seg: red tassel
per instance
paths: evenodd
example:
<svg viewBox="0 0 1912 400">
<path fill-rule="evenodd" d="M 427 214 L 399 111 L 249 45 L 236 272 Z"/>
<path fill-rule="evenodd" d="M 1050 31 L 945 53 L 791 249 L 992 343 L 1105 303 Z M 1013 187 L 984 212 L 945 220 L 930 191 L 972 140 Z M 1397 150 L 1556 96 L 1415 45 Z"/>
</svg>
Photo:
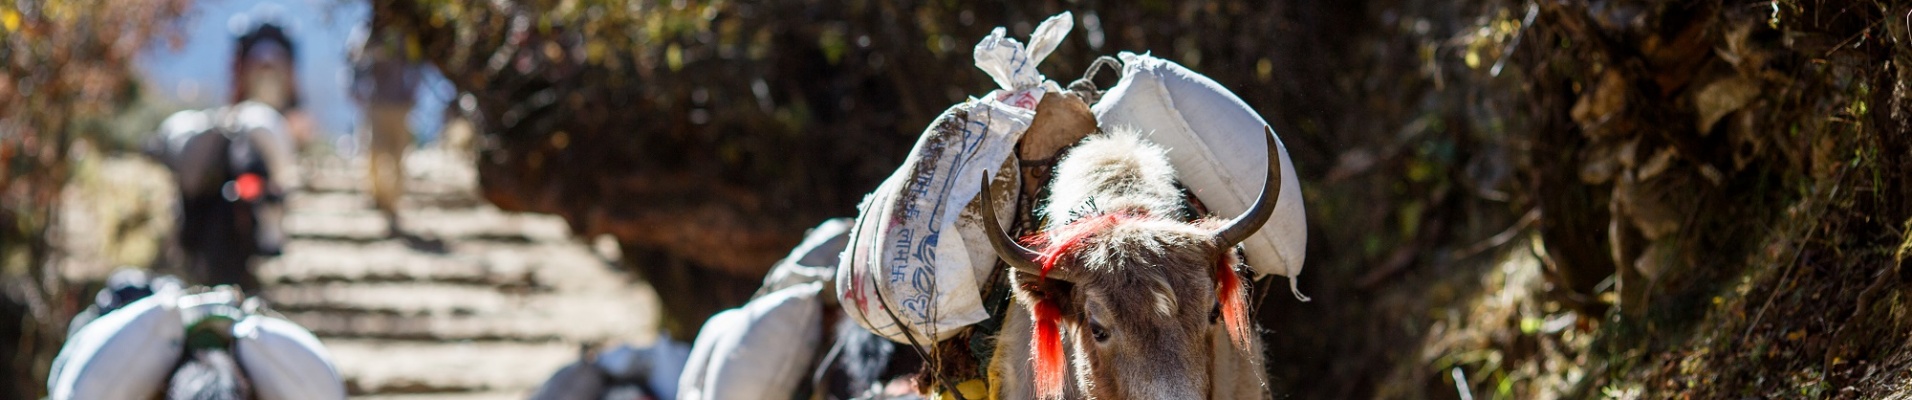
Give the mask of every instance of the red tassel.
<svg viewBox="0 0 1912 400">
<path fill-rule="evenodd" d="M 1036 299 L 1033 305 L 1034 333 L 1031 338 L 1032 358 L 1036 394 L 1039 399 L 1058 399 L 1062 397 L 1066 380 L 1065 356 L 1058 326 L 1061 312 L 1051 300 Z M 1046 279 L 1047 274 L 1064 263 L 1066 258 L 1095 235 L 1127 219 L 1144 218 L 1142 214 L 1131 212 L 1114 212 L 1078 220 L 1050 232 L 1031 235 L 1021 241 L 1041 249 L 1038 259 L 1042 266 L 1040 278 Z"/>
<path fill-rule="evenodd" d="M 1239 349 L 1246 350 L 1249 346 L 1249 325 L 1241 279 L 1234 269 L 1235 257 L 1232 253 L 1223 256 L 1216 272 L 1218 288 L 1218 294 L 1225 326 L 1233 342 Z"/>
<path fill-rule="evenodd" d="M 1059 311 L 1051 301 L 1037 300 L 1034 308 L 1035 330 L 1032 340 L 1031 346 L 1034 351 L 1032 362 L 1034 367 L 1035 390 L 1039 398 L 1048 399 L 1057 399 L 1062 397 L 1064 378 L 1064 356 L 1058 327 Z"/>
<path fill-rule="evenodd" d="M 1069 255 L 1095 235 L 1117 224 L 1126 218 L 1136 218 L 1136 215 L 1120 213 L 1110 213 L 1078 220 L 1055 230 L 1026 237 L 1023 241 L 1027 244 L 1042 248 L 1038 260 L 1042 265 L 1043 278 L 1050 271 L 1058 267 Z"/>
</svg>

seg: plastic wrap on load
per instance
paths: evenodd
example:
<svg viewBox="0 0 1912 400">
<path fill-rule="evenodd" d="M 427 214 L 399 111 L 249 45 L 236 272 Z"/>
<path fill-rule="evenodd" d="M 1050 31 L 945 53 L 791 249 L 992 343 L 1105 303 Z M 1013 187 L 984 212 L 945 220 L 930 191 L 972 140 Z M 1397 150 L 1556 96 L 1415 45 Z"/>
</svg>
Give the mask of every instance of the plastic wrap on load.
<svg viewBox="0 0 1912 400">
<path fill-rule="evenodd" d="M 819 283 L 810 283 L 781 290 L 751 301 L 742 308 L 724 311 L 708 321 L 696 340 L 679 385 L 678 399 L 694 400 L 715 399 L 779 399 L 792 397 L 806 375 L 822 336 L 822 303 L 818 297 L 823 285 Z"/>
<path fill-rule="evenodd" d="M 652 347 L 638 348 L 627 344 L 615 346 L 600 353 L 590 362 L 615 385 L 625 383 L 643 383 L 660 398 L 675 398 L 678 391 L 679 378 L 683 375 L 686 361 L 692 350 L 689 343 L 679 342 L 665 334 Z"/>
<path fill-rule="evenodd" d="M 57 400 L 83 399 L 114 400 L 118 399 L 139 400 L 151 398 L 162 387 L 183 353 L 185 330 L 176 304 L 177 292 L 166 291 L 133 302 L 120 309 L 102 315 L 77 331 L 60 351 L 51 368 L 48 383 L 48 399 Z"/>
<path fill-rule="evenodd" d="M 1245 211 L 1259 195 L 1267 169 L 1264 135 L 1269 134 L 1265 120 L 1237 96 L 1214 81 L 1183 66 L 1149 55 L 1124 52 L 1119 57 L 1123 64 L 1121 80 L 1101 96 L 1092 109 L 1104 128 L 1127 125 L 1148 134 L 1150 140 L 1168 149 L 1170 158 L 1182 181 L 1213 214 L 1227 218 Z M 1284 145 L 1280 150 L 1281 188 L 1274 214 L 1262 229 L 1242 243 L 1247 261 L 1257 275 L 1276 274 L 1288 277 L 1296 297 L 1306 300 L 1294 286 L 1294 278 L 1302 271 L 1306 241 L 1306 223 L 1299 183 Z"/>
<path fill-rule="evenodd" d="M 981 224 L 978 197 L 981 179 L 992 179 L 999 195 L 997 210 L 1012 210 L 1018 190 L 1014 183 L 1014 146 L 1032 121 L 1037 104 L 1047 92 L 1060 92 L 1060 87 L 1037 72 L 1035 67 L 1056 48 L 1074 25 L 1069 12 L 1049 18 L 1036 28 L 1027 46 L 1007 36 L 1005 28 L 997 28 L 974 48 L 975 65 L 990 75 L 1002 88 L 952 107 L 931 123 L 898 170 L 862 203 L 859 216 L 850 233 L 849 247 L 839 265 L 835 284 L 838 297 L 849 318 L 865 328 L 896 342 L 927 344 L 955 335 L 961 328 L 988 318 L 980 297 L 981 287 L 996 260 Z M 1006 223 L 1009 214 L 995 216 Z M 996 174 L 986 178 L 983 171 Z"/>
<path fill-rule="evenodd" d="M 234 325 L 234 351 L 241 365 L 246 371 L 259 398 L 263 400 L 336 400 L 346 398 L 345 387 L 326 349 L 312 333 L 290 321 L 261 315 L 249 315 Z"/>
<path fill-rule="evenodd" d="M 828 282 L 834 280 L 841 254 L 849 239 L 849 231 L 854 219 L 846 218 L 829 219 L 809 230 L 802 241 L 783 259 L 776 263 L 765 277 L 763 285 L 753 297 L 757 297 L 789 287 L 801 284 L 815 282 Z"/>
</svg>

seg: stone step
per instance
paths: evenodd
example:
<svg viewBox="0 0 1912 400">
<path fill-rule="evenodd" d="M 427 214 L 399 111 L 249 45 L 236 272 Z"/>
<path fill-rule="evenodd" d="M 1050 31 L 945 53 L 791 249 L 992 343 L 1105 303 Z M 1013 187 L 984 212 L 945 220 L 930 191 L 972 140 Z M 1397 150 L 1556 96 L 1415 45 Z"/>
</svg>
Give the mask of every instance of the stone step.
<svg viewBox="0 0 1912 400">
<path fill-rule="evenodd" d="M 341 372 L 349 390 L 354 396 L 365 395 L 429 394 L 435 396 L 460 396 L 483 392 L 529 393 L 559 368 L 579 359 L 580 347 L 573 343 L 538 343 L 471 341 L 436 343 L 401 341 L 326 338 L 322 340 Z"/>
<path fill-rule="evenodd" d="M 361 212 L 377 212 L 371 195 L 361 192 L 307 192 L 294 192 L 286 198 L 288 209 L 310 214 L 339 214 Z M 415 193 L 403 196 L 400 200 L 399 207 L 401 211 L 426 209 L 461 210 L 489 207 L 482 199 L 469 194 L 462 193 L 436 195 Z"/>
<path fill-rule="evenodd" d="M 397 241 L 364 243 L 318 240 L 296 240 L 287 244 L 284 255 L 262 262 L 257 271 L 261 281 L 271 283 L 332 282 L 445 282 L 495 286 L 512 285 L 537 285 L 529 269 L 534 265 L 524 262 L 487 262 L 479 256 L 460 252 L 465 248 L 478 246 L 462 244 L 448 244 L 443 254 L 419 251 Z"/>
<path fill-rule="evenodd" d="M 466 240 L 508 242 L 545 242 L 569 240 L 571 232 L 565 221 L 560 217 L 548 215 L 504 212 L 487 206 L 463 210 L 400 210 L 399 215 L 403 228 L 410 234 L 453 241 Z M 284 221 L 286 232 L 292 239 L 308 239 L 371 242 L 390 240 L 386 219 L 377 212 L 369 209 L 331 213 L 295 209 Z"/>
<path fill-rule="evenodd" d="M 405 158 L 406 195 L 476 193 L 477 172 L 472 167 L 473 160 L 433 149 L 427 149 L 422 151 L 414 151 Z M 369 192 L 368 166 L 363 159 L 350 160 L 333 157 L 324 157 L 303 162 L 307 190 L 318 192 Z"/>
<path fill-rule="evenodd" d="M 416 283 L 370 284 L 324 283 L 325 284 L 270 287 L 265 295 L 274 309 L 322 337 L 340 337 L 421 340 L 602 341 L 648 336 L 656 333 L 655 300 L 646 286 L 632 285 L 625 291 L 584 293 L 515 293 L 483 287 Z"/>
<path fill-rule="evenodd" d="M 483 202 L 470 158 L 434 149 L 419 149 L 407 157 L 406 193 L 398 207 L 408 237 L 390 237 L 385 220 L 372 206 L 364 161 L 324 156 L 306 161 L 306 190 L 290 195 L 285 227 L 290 237 L 283 256 L 265 262 L 257 270 L 266 287 L 261 294 L 274 310 L 317 334 L 328 348 L 354 398 L 401 400 L 478 400 L 526 398 L 557 369 L 578 359 L 581 345 L 612 342 L 649 343 L 656 339 L 658 300 L 653 290 L 618 267 L 614 243 L 588 244 L 572 237 L 568 224 L 554 216 L 503 212 Z"/>
<path fill-rule="evenodd" d="M 368 400 L 522 400 L 531 395 L 535 389 L 529 389 L 521 392 L 515 391 L 493 391 L 449 393 L 401 394 L 380 394 L 360 396 L 352 396 L 353 399 Z"/>
<path fill-rule="evenodd" d="M 305 173 L 304 190 L 311 192 L 328 193 L 368 193 L 371 189 L 368 173 L 362 166 L 354 166 L 343 170 L 330 168 Z M 463 182 L 432 176 L 413 176 L 404 181 L 406 196 L 421 195 L 473 195 L 476 191 L 475 179 L 470 182 Z"/>
<path fill-rule="evenodd" d="M 287 285 L 272 287 L 265 296 L 277 310 L 288 312 L 313 310 L 408 316 L 509 316 L 531 301 L 533 293 L 480 286 L 428 283 L 358 283 L 329 282 L 313 284 Z"/>
<path fill-rule="evenodd" d="M 377 394 L 361 396 L 353 396 L 354 399 L 367 400 L 522 400 L 533 394 L 535 388 L 522 391 L 492 391 L 470 392 L 436 393 L 408 394 Z"/>
</svg>

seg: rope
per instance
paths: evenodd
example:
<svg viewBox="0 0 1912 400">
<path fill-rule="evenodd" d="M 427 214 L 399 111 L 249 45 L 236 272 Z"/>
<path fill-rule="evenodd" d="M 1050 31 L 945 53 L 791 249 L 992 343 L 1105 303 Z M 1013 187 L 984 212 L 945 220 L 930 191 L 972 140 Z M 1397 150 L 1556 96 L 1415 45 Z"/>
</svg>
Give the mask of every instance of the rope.
<svg viewBox="0 0 1912 400">
<path fill-rule="evenodd" d="M 1094 79 L 1105 66 L 1115 71 L 1119 80 L 1121 72 L 1120 73 L 1121 62 L 1113 56 L 1101 56 L 1092 62 L 1081 78 L 1069 84 L 1067 88 L 1087 103 L 1092 104 L 1097 103 L 1104 91 L 1095 86 Z"/>
</svg>

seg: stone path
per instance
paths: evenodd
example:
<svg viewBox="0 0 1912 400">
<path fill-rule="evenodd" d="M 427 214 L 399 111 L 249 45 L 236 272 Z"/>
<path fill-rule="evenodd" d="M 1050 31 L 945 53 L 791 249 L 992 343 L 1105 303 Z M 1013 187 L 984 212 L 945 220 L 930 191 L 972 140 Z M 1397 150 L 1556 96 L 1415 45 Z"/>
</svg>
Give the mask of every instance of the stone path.
<svg viewBox="0 0 1912 400">
<path fill-rule="evenodd" d="M 563 220 L 553 216 L 502 212 L 477 198 L 471 161 L 436 150 L 421 150 L 408 159 L 408 192 L 399 214 L 412 239 L 387 237 L 384 220 L 372 206 L 361 164 L 332 159 L 308 162 L 309 190 L 290 196 L 286 227 L 291 237 L 282 256 L 266 263 L 258 270 L 274 309 L 314 331 L 329 348 L 354 396 L 382 399 L 522 399 L 557 368 L 578 358 L 582 344 L 627 342 L 647 344 L 656 339 L 657 300 L 650 287 L 615 268 L 615 246 L 593 246 L 571 236 Z"/>
</svg>

